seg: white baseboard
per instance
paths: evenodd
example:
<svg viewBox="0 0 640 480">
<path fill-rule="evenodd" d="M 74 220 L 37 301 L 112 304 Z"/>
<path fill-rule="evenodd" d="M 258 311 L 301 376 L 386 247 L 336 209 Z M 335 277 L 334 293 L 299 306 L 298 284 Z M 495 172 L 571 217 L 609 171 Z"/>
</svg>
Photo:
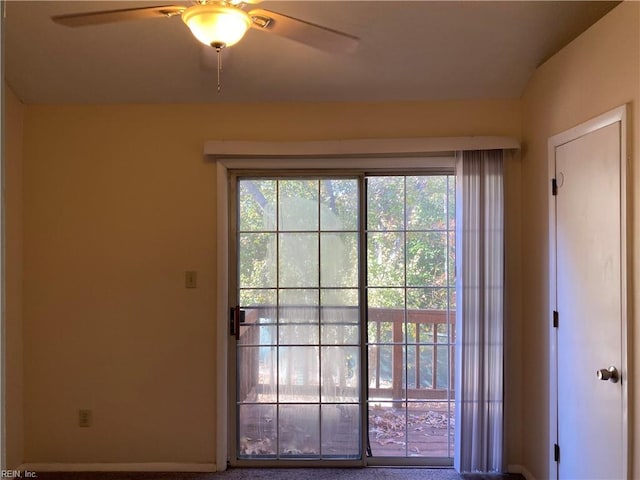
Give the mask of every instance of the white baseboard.
<svg viewBox="0 0 640 480">
<path fill-rule="evenodd" d="M 17 468 L 22 471 L 47 472 L 208 472 L 216 472 L 216 463 L 26 463 Z"/>
<path fill-rule="evenodd" d="M 216 472 L 216 463 L 26 463 L 19 466 L 17 470 L 23 471 L 44 472 L 204 472 L 209 473 Z M 537 480 L 524 466 L 518 465 L 509 465 L 507 469 L 509 473 L 514 473 L 523 475 L 526 480 Z"/>
<path fill-rule="evenodd" d="M 527 468 L 521 465 L 508 465 L 507 469 L 509 474 L 510 473 L 520 474 L 524 476 L 526 480 L 536 480 L 534 476 L 529 472 Z"/>
</svg>

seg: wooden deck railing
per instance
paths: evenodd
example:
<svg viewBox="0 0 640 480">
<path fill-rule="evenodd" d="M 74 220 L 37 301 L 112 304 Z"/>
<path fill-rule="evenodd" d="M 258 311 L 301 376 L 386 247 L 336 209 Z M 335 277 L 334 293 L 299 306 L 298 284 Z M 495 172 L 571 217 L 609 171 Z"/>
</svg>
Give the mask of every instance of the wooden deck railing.
<svg viewBox="0 0 640 480">
<path fill-rule="evenodd" d="M 369 354 L 369 399 L 410 400 L 442 400 L 454 397 L 453 389 L 454 381 L 453 374 L 455 311 L 429 310 L 407 310 L 406 329 L 404 319 L 405 309 L 370 308 L 368 312 Z M 245 309 L 245 321 L 240 333 L 240 343 L 246 345 L 260 345 L 258 329 L 250 327 L 261 318 L 267 318 L 275 312 L 274 307 L 254 307 Z M 239 390 L 245 392 L 262 390 L 259 379 L 259 362 L 256 357 L 255 361 L 244 361 L 238 366 Z M 438 347 L 445 347 L 449 353 L 449 360 L 446 364 L 448 388 L 438 388 L 438 361 L 440 353 Z M 412 380 L 405 388 L 403 371 L 404 347 L 414 350 L 406 358 L 412 357 L 413 361 L 408 367 L 413 371 Z M 391 349 L 391 382 L 384 380 L 382 347 Z M 420 347 L 431 347 L 430 373 L 421 361 Z M 409 342 L 405 345 L 404 335 L 411 331 Z M 299 311 L 310 307 L 287 307 Z M 429 375 L 428 381 L 423 383 L 424 375 Z M 391 327 L 391 338 L 387 335 Z M 258 356 L 258 348 L 254 352 Z M 447 330 L 447 316 L 449 326 Z"/>
<path fill-rule="evenodd" d="M 396 309 L 371 308 L 368 312 L 368 323 L 375 326 L 375 338 L 369 338 L 369 375 L 375 377 L 369 379 L 369 398 L 375 398 L 399 400 L 406 398 L 411 399 L 446 399 L 450 392 L 445 388 L 438 388 L 438 346 L 446 346 L 451 354 L 448 363 L 447 381 L 453 397 L 453 370 L 455 311 L 449 311 L 449 329 L 447 329 L 447 311 L 437 310 L 407 310 L 407 327 L 405 333 L 404 322 L 405 309 Z M 388 343 L 381 340 L 381 326 L 385 323 L 390 323 L 392 331 L 391 347 L 392 353 L 392 379 L 390 388 L 381 386 L 381 349 L 374 346 L 379 343 Z M 422 386 L 422 380 L 427 373 L 420 360 L 420 347 L 431 346 L 431 358 L 430 386 Z M 406 365 L 414 370 L 413 381 L 408 383 L 405 390 L 403 370 L 404 360 L 403 347 L 412 349 L 413 365 Z M 404 334 L 410 332 L 412 337 L 404 346 Z M 444 332 L 438 332 L 438 326 L 444 326 Z M 446 339 L 439 339 L 444 335 Z"/>
</svg>

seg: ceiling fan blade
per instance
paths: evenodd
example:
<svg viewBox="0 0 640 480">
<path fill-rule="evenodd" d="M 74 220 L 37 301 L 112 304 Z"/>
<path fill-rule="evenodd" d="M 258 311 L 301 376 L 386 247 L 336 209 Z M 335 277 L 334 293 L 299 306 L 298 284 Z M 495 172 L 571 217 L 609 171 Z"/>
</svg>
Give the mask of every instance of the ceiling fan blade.
<svg viewBox="0 0 640 480">
<path fill-rule="evenodd" d="M 264 30 L 319 49 L 333 53 L 338 52 L 347 53 L 351 53 L 357 48 L 359 41 L 357 37 L 332 29 L 272 11 L 261 9 L 255 9 L 248 12 L 253 21 L 253 27 L 259 30 Z"/>
<path fill-rule="evenodd" d="M 168 5 L 163 6 L 147 7 L 81 13 L 53 16 L 50 18 L 56 23 L 70 27 L 76 27 L 110 23 L 124 21 L 140 19 L 169 17 L 181 14 L 187 8 L 182 6 Z"/>
</svg>

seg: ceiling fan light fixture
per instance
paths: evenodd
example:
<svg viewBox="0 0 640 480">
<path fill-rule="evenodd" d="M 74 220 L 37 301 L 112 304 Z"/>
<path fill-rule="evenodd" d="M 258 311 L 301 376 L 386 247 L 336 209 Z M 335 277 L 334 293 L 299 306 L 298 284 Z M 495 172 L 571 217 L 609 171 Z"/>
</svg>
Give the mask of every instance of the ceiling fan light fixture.
<svg viewBox="0 0 640 480">
<path fill-rule="evenodd" d="M 192 6 L 183 12 L 182 17 L 183 21 L 190 29 L 193 35 L 203 44 L 219 48 L 231 46 L 240 41 L 251 25 L 251 19 L 247 13 L 233 6 L 204 4 Z"/>
</svg>

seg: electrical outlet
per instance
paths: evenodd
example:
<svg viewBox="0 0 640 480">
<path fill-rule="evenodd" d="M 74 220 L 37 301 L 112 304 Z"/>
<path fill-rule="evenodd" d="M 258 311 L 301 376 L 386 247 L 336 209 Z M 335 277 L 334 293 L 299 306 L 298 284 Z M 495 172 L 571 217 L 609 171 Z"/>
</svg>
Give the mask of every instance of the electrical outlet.
<svg viewBox="0 0 640 480">
<path fill-rule="evenodd" d="M 196 288 L 197 286 L 197 272 L 195 271 L 185 271 L 185 287 L 188 288 Z"/>
<path fill-rule="evenodd" d="M 92 423 L 92 411 L 88 409 L 82 409 L 78 410 L 78 426 L 81 427 L 90 427 Z"/>
</svg>

